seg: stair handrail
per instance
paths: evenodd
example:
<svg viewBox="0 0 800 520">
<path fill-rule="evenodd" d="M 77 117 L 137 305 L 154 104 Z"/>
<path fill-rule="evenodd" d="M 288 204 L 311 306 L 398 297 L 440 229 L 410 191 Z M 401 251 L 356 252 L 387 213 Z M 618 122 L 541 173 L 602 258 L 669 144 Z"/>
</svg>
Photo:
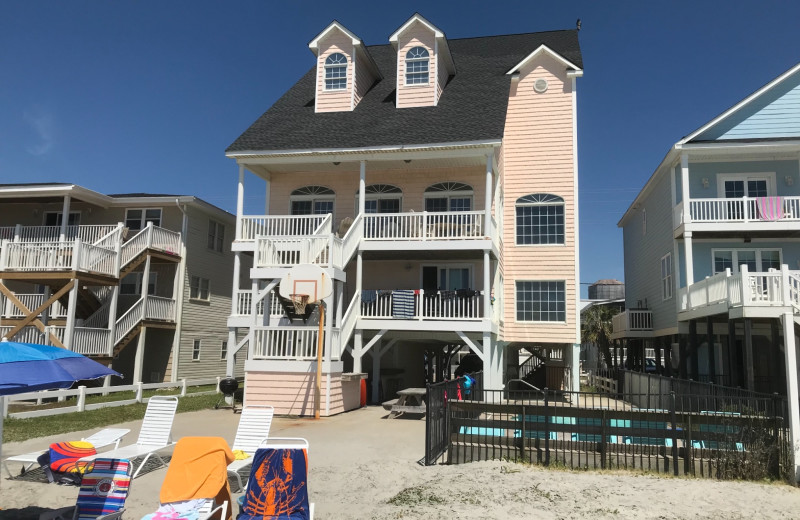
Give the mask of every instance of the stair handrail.
<svg viewBox="0 0 800 520">
<path fill-rule="evenodd" d="M 342 268 L 347 265 L 347 264 L 358 249 L 363 233 L 363 214 L 359 213 L 342 239 Z"/>
<path fill-rule="evenodd" d="M 126 336 L 144 317 L 144 299 L 142 297 L 117 320 L 114 341 L 114 345 L 118 344 L 120 340 Z"/>
<path fill-rule="evenodd" d="M 332 214 L 328 213 L 322 221 L 313 232 L 314 235 L 324 234 L 328 234 L 332 233 Z"/>
<path fill-rule="evenodd" d="M 127 265 L 143 251 L 146 249 L 149 238 L 148 239 L 150 227 L 146 227 L 141 230 L 129 240 L 124 243 L 121 247 L 120 269 L 124 268 Z"/>
<path fill-rule="evenodd" d="M 361 294 L 355 293 L 342 318 L 342 322 L 339 326 L 341 332 L 339 338 L 340 342 L 339 349 L 339 357 L 343 354 L 345 346 L 348 343 L 356 325 L 358 317 L 360 317 L 360 308 Z"/>
<path fill-rule="evenodd" d="M 107 249 L 115 249 L 117 242 L 121 241 L 124 227 L 123 223 L 118 223 L 117 226 L 108 233 L 104 235 L 91 244 L 98 247 L 103 247 Z"/>
<path fill-rule="evenodd" d="M 517 378 L 515 379 L 511 379 L 507 382 L 506 387 L 508 388 L 509 384 L 513 382 L 517 382 L 527 386 L 537 392 L 544 393 L 543 390 L 522 379 Z"/>
<path fill-rule="evenodd" d="M 103 328 L 108 322 L 111 299 L 106 299 L 97 310 L 84 320 L 84 326 L 88 328 Z"/>
</svg>

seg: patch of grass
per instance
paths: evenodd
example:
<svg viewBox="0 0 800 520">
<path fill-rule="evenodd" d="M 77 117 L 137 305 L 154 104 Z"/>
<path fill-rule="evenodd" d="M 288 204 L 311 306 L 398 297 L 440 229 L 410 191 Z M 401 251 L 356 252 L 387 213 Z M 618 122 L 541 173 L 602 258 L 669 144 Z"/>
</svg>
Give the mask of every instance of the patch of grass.
<svg viewBox="0 0 800 520">
<path fill-rule="evenodd" d="M 136 404 L 79 412 L 69 413 L 56 416 L 49 416 L 21 419 L 7 418 L 3 424 L 3 442 L 16 442 L 39 437 L 61 434 L 77 431 L 95 429 L 114 424 L 143 419 L 147 404 L 141 403 Z M 210 394 L 206 395 L 181 397 L 177 409 L 177 413 L 211 409 L 219 400 L 219 394 Z"/>
<path fill-rule="evenodd" d="M 438 505 L 446 503 L 444 499 L 428 490 L 423 486 L 414 486 L 403 490 L 387 501 L 390 504 L 400 506 L 416 506 L 421 504 L 430 505 Z"/>
</svg>

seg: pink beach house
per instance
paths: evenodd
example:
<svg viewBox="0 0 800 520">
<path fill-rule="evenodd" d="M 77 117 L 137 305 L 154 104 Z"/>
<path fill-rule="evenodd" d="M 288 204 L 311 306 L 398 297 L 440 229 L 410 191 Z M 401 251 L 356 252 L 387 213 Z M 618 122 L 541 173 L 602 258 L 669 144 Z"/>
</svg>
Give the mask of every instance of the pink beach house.
<svg viewBox="0 0 800 520">
<path fill-rule="evenodd" d="M 583 66 L 576 29 L 448 40 L 443 30 L 417 13 L 389 35 L 387 41 L 367 46 L 354 32 L 335 20 L 310 41 L 309 48 L 316 58 L 309 71 L 229 146 L 225 154 L 239 166 L 232 309 L 228 321 L 230 354 L 246 355 L 245 402 L 270 404 L 280 413 L 307 415 L 314 414 L 319 311 L 300 316 L 277 292 L 282 276 L 296 264 L 315 263 L 333 280 L 333 293 L 326 298 L 320 407 L 323 416 L 359 407 L 364 378 L 373 403 L 391 399 L 399 390 L 446 378 L 463 358 L 483 367 L 485 388 L 499 389 L 518 377 L 549 388 L 577 389 L 579 353 L 576 88 Z M 263 214 L 243 214 L 244 197 L 264 197 Z M 258 189 L 245 191 L 245 180 Z"/>
</svg>

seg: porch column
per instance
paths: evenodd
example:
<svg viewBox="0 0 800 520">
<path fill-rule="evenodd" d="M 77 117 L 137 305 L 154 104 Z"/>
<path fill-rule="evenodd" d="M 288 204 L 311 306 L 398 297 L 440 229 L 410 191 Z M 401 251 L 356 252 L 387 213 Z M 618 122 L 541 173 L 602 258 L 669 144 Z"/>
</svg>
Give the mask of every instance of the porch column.
<svg viewBox="0 0 800 520">
<path fill-rule="evenodd" d="M 687 289 L 694 283 L 693 262 L 692 237 L 692 232 L 686 231 L 688 232 L 684 232 L 684 250 L 686 273 L 686 285 Z"/>
<path fill-rule="evenodd" d="M 485 213 L 484 236 L 491 236 L 492 230 L 491 220 L 492 192 L 492 180 L 493 172 L 494 152 L 492 151 L 487 156 L 485 182 Z"/>
<path fill-rule="evenodd" d="M 362 160 L 360 163 L 359 191 L 359 199 L 358 204 L 359 212 L 358 210 L 359 215 L 363 215 L 365 212 L 365 206 L 366 168 L 366 161 Z"/>
<path fill-rule="evenodd" d="M 371 350 L 372 354 L 372 402 L 379 404 L 380 402 L 380 387 L 381 383 L 380 372 L 380 362 L 382 354 L 382 344 L 379 339 L 373 346 Z"/>
<path fill-rule="evenodd" d="M 490 256 L 488 250 L 484 250 L 483 259 L 484 266 L 483 267 L 483 310 L 484 308 L 483 317 L 486 319 L 491 319 L 492 315 L 491 300 L 490 263 Z"/>
<path fill-rule="evenodd" d="M 688 153 L 685 152 L 681 154 L 681 181 L 682 191 L 683 213 L 683 221 L 685 225 L 691 221 L 690 211 L 689 166 Z"/>
<path fill-rule="evenodd" d="M 243 211 L 244 187 L 244 166 L 239 163 L 239 171 L 237 189 L 236 221 L 235 235 L 234 240 L 237 240 L 241 238 L 242 221 Z"/>
<path fill-rule="evenodd" d="M 226 377 L 235 377 L 235 348 L 237 344 L 237 336 L 235 327 L 230 327 L 228 334 L 228 352 L 226 360 Z"/>
<path fill-rule="evenodd" d="M 491 390 L 502 390 L 503 386 L 503 377 L 502 370 L 505 365 L 504 358 L 504 347 L 492 341 L 491 332 L 485 331 L 483 334 L 482 348 L 486 362 L 484 364 L 484 373 L 485 377 L 484 384 L 485 388 Z"/>
<path fill-rule="evenodd" d="M 790 436 L 793 454 L 795 481 L 800 480 L 800 401 L 798 397 L 797 357 L 794 321 L 794 316 L 792 312 L 787 312 L 782 315 L 785 357 L 787 395 L 789 416 Z"/>
<path fill-rule="evenodd" d="M 716 357 L 712 317 L 708 316 L 706 320 L 706 325 L 707 329 L 706 334 L 707 338 L 706 340 L 708 348 L 708 370 L 710 381 L 715 384 L 719 384 L 716 378 Z"/>
<path fill-rule="evenodd" d="M 69 219 L 70 205 L 71 199 L 70 195 L 65 195 L 62 208 L 62 221 L 60 231 L 60 241 L 66 241 L 66 233 Z"/>
<path fill-rule="evenodd" d="M 736 386 L 740 385 L 739 370 L 739 364 L 735 361 L 738 359 L 737 352 L 736 331 L 735 320 L 728 318 L 728 337 L 727 368 L 730 379 L 730 386 Z"/>
<path fill-rule="evenodd" d="M 265 180 L 265 195 L 264 214 L 269 216 L 270 212 L 270 206 L 271 184 L 271 178 L 267 177 Z"/>
<path fill-rule="evenodd" d="M 112 355 L 116 342 L 116 325 L 118 301 L 120 287 L 118 285 L 113 287 L 111 292 L 108 316 L 109 338 L 108 351 L 110 355 Z"/>
<path fill-rule="evenodd" d="M 68 350 L 74 350 L 73 345 L 73 340 L 78 292 L 80 285 L 77 280 L 69 292 L 66 325 L 63 344 Z"/>
<path fill-rule="evenodd" d="M 141 327 L 139 334 L 137 348 L 134 361 L 133 383 L 142 382 L 143 358 L 144 360 L 145 343 L 147 327 Z"/>
<path fill-rule="evenodd" d="M 41 320 L 43 325 L 46 326 L 48 325 L 51 309 L 55 303 L 42 311 L 42 316 Z M 49 300 L 51 296 L 51 286 L 44 286 L 43 302 Z"/>
<path fill-rule="evenodd" d="M 780 388 L 778 384 L 779 379 L 782 374 L 780 372 L 781 370 L 779 361 L 780 347 L 780 340 L 779 333 L 780 323 L 775 319 L 770 319 L 771 339 L 771 351 L 769 355 L 770 363 L 770 392 L 778 393 Z"/>
<path fill-rule="evenodd" d="M 353 362 L 353 373 L 361 373 L 363 369 L 362 370 L 363 347 L 363 333 L 362 329 L 357 329 L 354 333 L 354 344 L 352 352 Z"/>
<path fill-rule="evenodd" d="M 151 271 L 151 255 L 147 253 L 143 275 L 142 273 L 141 289 L 140 293 L 143 300 L 143 317 L 146 318 L 147 316 L 147 301 L 148 295 L 149 279 Z"/>
<path fill-rule="evenodd" d="M 360 249 L 357 253 L 356 262 L 356 278 L 355 289 L 360 302 L 360 300 L 363 288 L 363 284 L 362 280 L 363 276 L 363 262 L 362 253 Z"/>
<path fill-rule="evenodd" d="M 574 392 L 580 392 L 580 351 L 581 343 L 574 343 L 569 347 L 571 353 L 570 357 L 571 361 L 571 379 L 570 384 L 571 386 L 570 390 Z"/>
<path fill-rule="evenodd" d="M 231 315 L 237 315 L 238 307 L 238 296 L 240 289 L 241 252 L 235 252 L 233 269 L 232 292 L 231 311 Z M 251 305 L 254 305 L 255 295 L 251 293 Z"/>
<path fill-rule="evenodd" d="M 698 349 L 697 324 L 697 320 L 689 320 L 689 341 L 690 353 L 689 355 L 691 364 L 690 373 L 690 379 L 697 380 L 699 375 Z"/>
<path fill-rule="evenodd" d="M 752 337 L 752 318 L 744 318 L 744 368 L 746 376 L 746 388 L 751 391 L 754 390 L 754 364 Z"/>
</svg>

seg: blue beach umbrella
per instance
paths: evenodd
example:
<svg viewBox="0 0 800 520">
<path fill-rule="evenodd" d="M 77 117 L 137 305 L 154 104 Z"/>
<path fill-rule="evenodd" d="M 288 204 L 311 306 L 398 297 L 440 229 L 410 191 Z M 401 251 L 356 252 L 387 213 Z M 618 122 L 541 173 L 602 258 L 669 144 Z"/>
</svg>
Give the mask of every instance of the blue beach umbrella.
<svg viewBox="0 0 800 520">
<path fill-rule="evenodd" d="M 76 381 L 94 379 L 112 375 L 122 377 L 119 373 L 78 353 L 61 348 L 36 344 L 23 343 L 4 340 L 0 342 L 0 396 L 47 389 L 70 388 Z"/>
</svg>

